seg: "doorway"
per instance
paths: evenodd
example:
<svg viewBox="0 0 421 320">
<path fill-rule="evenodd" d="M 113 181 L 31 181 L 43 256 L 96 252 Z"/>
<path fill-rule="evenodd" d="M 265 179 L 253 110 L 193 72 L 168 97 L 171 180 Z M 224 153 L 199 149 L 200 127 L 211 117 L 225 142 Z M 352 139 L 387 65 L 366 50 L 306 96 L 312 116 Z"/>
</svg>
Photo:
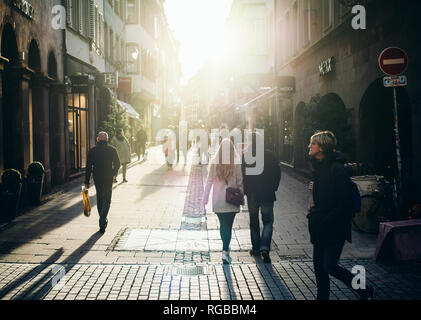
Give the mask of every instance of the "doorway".
<svg viewBox="0 0 421 320">
<path fill-rule="evenodd" d="M 390 179 L 397 177 L 398 173 L 396 155 L 396 146 L 394 128 L 394 114 L 393 89 L 384 87 L 382 79 L 378 79 L 371 84 L 365 92 L 361 101 L 359 118 L 360 126 L 360 159 L 373 167 L 375 173 Z M 412 189 L 411 186 L 412 132 L 412 127 L 411 106 L 408 94 L 404 88 L 397 88 L 397 95 L 400 141 L 402 164 L 403 193 L 409 195 Z"/>
<path fill-rule="evenodd" d="M 71 173 L 75 173 L 80 171 L 86 167 L 87 156 L 89 145 L 89 139 L 88 135 L 89 131 L 88 114 L 88 103 L 86 94 L 82 93 L 73 93 L 68 95 L 67 101 L 68 103 L 68 123 L 69 143 L 70 165 Z"/>
</svg>

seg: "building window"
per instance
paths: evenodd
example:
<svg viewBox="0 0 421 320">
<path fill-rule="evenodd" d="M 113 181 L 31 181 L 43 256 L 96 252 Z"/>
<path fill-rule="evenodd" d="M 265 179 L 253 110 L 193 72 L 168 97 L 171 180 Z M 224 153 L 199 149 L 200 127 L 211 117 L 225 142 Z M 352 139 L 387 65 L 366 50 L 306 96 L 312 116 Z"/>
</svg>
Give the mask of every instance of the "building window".
<svg viewBox="0 0 421 320">
<path fill-rule="evenodd" d="M 123 22 L 125 19 L 125 0 L 120 0 L 120 18 Z"/>
<path fill-rule="evenodd" d="M 120 13 L 120 2 L 119 0 L 115 0 L 114 6 L 114 10 L 117 15 L 121 14 Z"/>
<path fill-rule="evenodd" d="M 311 4 L 310 0 L 303 0 L 302 15 L 302 43 L 305 48 L 310 43 L 311 35 L 311 28 L 310 30 L 311 22 Z"/>
<path fill-rule="evenodd" d="M 104 40 L 103 23 L 103 15 L 101 14 L 99 14 L 98 22 L 99 28 L 98 26 L 99 32 L 99 48 L 101 49 L 101 53 L 103 53 L 104 47 Z"/>
<path fill-rule="evenodd" d="M 292 45 L 293 53 L 291 53 L 295 56 L 296 55 L 298 51 L 299 35 L 299 27 L 298 10 L 298 6 L 297 1 L 296 1 L 293 6 L 293 9 L 292 14 L 293 12 L 292 21 L 292 30 L 291 28 L 292 36 Z"/>
<path fill-rule="evenodd" d="M 116 46 L 115 44 L 116 50 L 116 60 L 117 64 L 121 62 L 122 58 L 121 60 L 120 51 L 120 42 L 119 37 L 116 37 Z"/>
<path fill-rule="evenodd" d="M 109 57 L 109 31 L 108 26 L 105 22 L 104 24 L 104 48 L 105 58 L 108 59 Z"/>
<path fill-rule="evenodd" d="M 291 32 L 288 31 L 291 30 L 291 24 L 290 13 L 288 12 L 285 17 L 284 30 L 284 39 L 286 40 L 285 43 L 285 53 L 288 58 L 292 56 L 293 52 L 292 47 L 291 45 L 287 45 L 291 43 Z"/>
<path fill-rule="evenodd" d="M 137 0 L 127 0 L 126 3 L 127 8 L 126 11 L 127 14 L 126 21 L 129 24 L 138 24 L 139 22 L 139 6 L 138 8 L 139 1 Z"/>
<path fill-rule="evenodd" d="M 267 38 L 266 22 L 265 19 L 256 19 L 254 20 L 250 20 L 249 25 L 249 31 L 248 33 L 250 41 L 248 42 L 249 50 L 250 54 L 262 55 L 267 54 L 268 45 Z"/>
<path fill-rule="evenodd" d="M 134 74 L 139 74 L 140 70 L 139 71 L 140 62 L 139 64 L 140 54 L 139 47 L 137 43 L 127 43 L 127 48 L 126 52 L 127 56 L 127 73 Z"/>
<path fill-rule="evenodd" d="M 341 20 L 344 20 L 350 15 L 351 11 L 351 7 L 349 6 L 343 5 L 345 4 L 340 4 L 340 10 L 339 8 L 340 12 Z"/>
<path fill-rule="evenodd" d="M 75 30 L 77 31 L 79 28 L 78 29 L 79 21 L 79 1 L 77 0 L 72 0 L 70 1 L 71 5 L 71 27 Z"/>
<path fill-rule="evenodd" d="M 97 47 L 98 47 L 99 39 L 99 20 L 98 7 L 95 7 L 95 17 L 94 22 L 95 20 L 94 31 L 94 42 L 96 46 Z"/>
<path fill-rule="evenodd" d="M 331 28 L 333 23 L 333 0 L 322 0 L 323 26 L 323 30 L 324 32 Z"/>
<path fill-rule="evenodd" d="M 151 37 L 155 39 L 155 12 L 153 11 L 152 2 L 145 1 L 141 1 L 141 23 L 144 29 L 148 32 Z"/>
<path fill-rule="evenodd" d="M 77 172 L 85 168 L 86 168 L 87 155 L 89 146 L 89 139 L 88 135 L 89 131 L 88 114 L 88 103 L 86 95 L 81 93 L 73 93 L 67 95 L 68 109 L 68 123 L 69 143 L 70 165 L 72 172 Z"/>
<path fill-rule="evenodd" d="M 126 56 L 125 53 L 125 46 L 123 41 L 121 41 L 121 57 L 122 63 L 120 67 L 121 71 L 124 71 L 125 69 L 125 65 L 124 61 Z M 127 62 L 127 59 L 126 60 Z"/>
<path fill-rule="evenodd" d="M 142 66 L 141 67 L 141 71 L 142 75 L 150 80 L 155 81 L 157 77 L 157 60 L 147 49 L 143 48 L 141 50 L 141 62 Z"/>
<path fill-rule="evenodd" d="M 82 30 L 83 28 L 82 34 L 86 37 L 90 36 L 89 35 L 89 5 L 90 5 L 89 1 L 82 1 L 81 5 L 82 9 L 82 13 L 83 17 L 82 21 L 83 25 Z"/>
<path fill-rule="evenodd" d="M 112 30 L 110 28 L 110 46 L 109 50 L 110 54 L 109 57 L 112 64 L 114 61 L 114 54 L 115 50 L 114 45 L 114 34 Z"/>
</svg>

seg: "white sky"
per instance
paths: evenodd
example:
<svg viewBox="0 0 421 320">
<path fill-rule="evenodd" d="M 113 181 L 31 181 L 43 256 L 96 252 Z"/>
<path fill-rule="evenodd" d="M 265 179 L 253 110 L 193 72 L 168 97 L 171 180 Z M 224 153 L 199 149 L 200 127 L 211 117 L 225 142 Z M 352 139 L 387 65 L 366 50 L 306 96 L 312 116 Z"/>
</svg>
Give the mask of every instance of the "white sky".
<svg viewBox="0 0 421 320">
<path fill-rule="evenodd" d="M 217 55 L 221 51 L 224 44 L 224 29 L 225 21 L 229 14 L 233 0 L 165 0 L 165 6 L 166 14 L 170 28 L 174 31 L 174 37 L 180 41 L 180 61 L 185 81 L 192 77 L 200 68 L 206 57 Z"/>
</svg>

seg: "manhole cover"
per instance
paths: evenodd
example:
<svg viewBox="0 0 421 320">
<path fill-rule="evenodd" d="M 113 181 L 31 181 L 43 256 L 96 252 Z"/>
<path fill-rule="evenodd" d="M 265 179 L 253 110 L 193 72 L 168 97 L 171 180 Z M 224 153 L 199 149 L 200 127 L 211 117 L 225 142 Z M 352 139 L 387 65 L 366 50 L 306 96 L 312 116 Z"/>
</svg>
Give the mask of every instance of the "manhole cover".
<svg viewBox="0 0 421 320">
<path fill-rule="evenodd" d="M 179 275 L 188 276 L 211 275 L 212 273 L 211 269 L 207 266 L 174 266 L 169 269 L 167 273 L 168 274 L 175 276 Z"/>
</svg>

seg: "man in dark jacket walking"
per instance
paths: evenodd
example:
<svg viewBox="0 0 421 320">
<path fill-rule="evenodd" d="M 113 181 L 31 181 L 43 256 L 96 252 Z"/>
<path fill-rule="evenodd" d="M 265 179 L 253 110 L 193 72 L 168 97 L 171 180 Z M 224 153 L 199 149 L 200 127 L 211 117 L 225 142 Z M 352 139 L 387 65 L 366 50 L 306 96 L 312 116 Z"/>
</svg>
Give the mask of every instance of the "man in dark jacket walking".
<svg viewBox="0 0 421 320">
<path fill-rule="evenodd" d="M 259 175 L 246 175 L 246 168 L 254 167 L 258 164 L 246 164 L 243 156 L 243 175 L 244 191 L 247 197 L 250 220 L 250 225 L 252 248 L 250 254 L 254 256 L 262 256 L 265 263 L 271 263 L 269 252 L 271 248 L 271 243 L 273 230 L 274 216 L 274 203 L 276 200 L 276 191 L 278 190 L 281 178 L 281 170 L 277 159 L 273 152 L 269 150 L 264 150 L 264 171 Z M 256 155 L 256 141 L 257 133 L 252 133 L 252 149 L 253 155 Z M 263 226 L 262 234 L 260 234 L 260 229 L 259 210 L 261 211 Z"/>
<path fill-rule="evenodd" d="M 101 233 L 105 232 L 108 222 L 107 217 L 111 202 L 113 181 L 113 177 L 118 173 L 120 166 L 120 161 L 116 149 L 113 147 L 108 145 L 108 134 L 104 132 L 99 132 L 97 139 L 97 145 L 89 151 L 87 158 L 86 172 L 85 177 L 85 188 L 89 188 L 91 174 L 93 170 L 93 175 L 97 196 L 97 206 L 100 218 L 99 223 Z"/>
<path fill-rule="evenodd" d="M 144 129 L 143 125 L 141 125 L 139 130 L 136 135 L 136 152 L 138 156 L 138 160 L 140 160 L 140 158 L 141 154 L 144 159 L 146 149 L 145 147 L 147 140 L 147 135 L 145 130 Z"/>
</svg>

